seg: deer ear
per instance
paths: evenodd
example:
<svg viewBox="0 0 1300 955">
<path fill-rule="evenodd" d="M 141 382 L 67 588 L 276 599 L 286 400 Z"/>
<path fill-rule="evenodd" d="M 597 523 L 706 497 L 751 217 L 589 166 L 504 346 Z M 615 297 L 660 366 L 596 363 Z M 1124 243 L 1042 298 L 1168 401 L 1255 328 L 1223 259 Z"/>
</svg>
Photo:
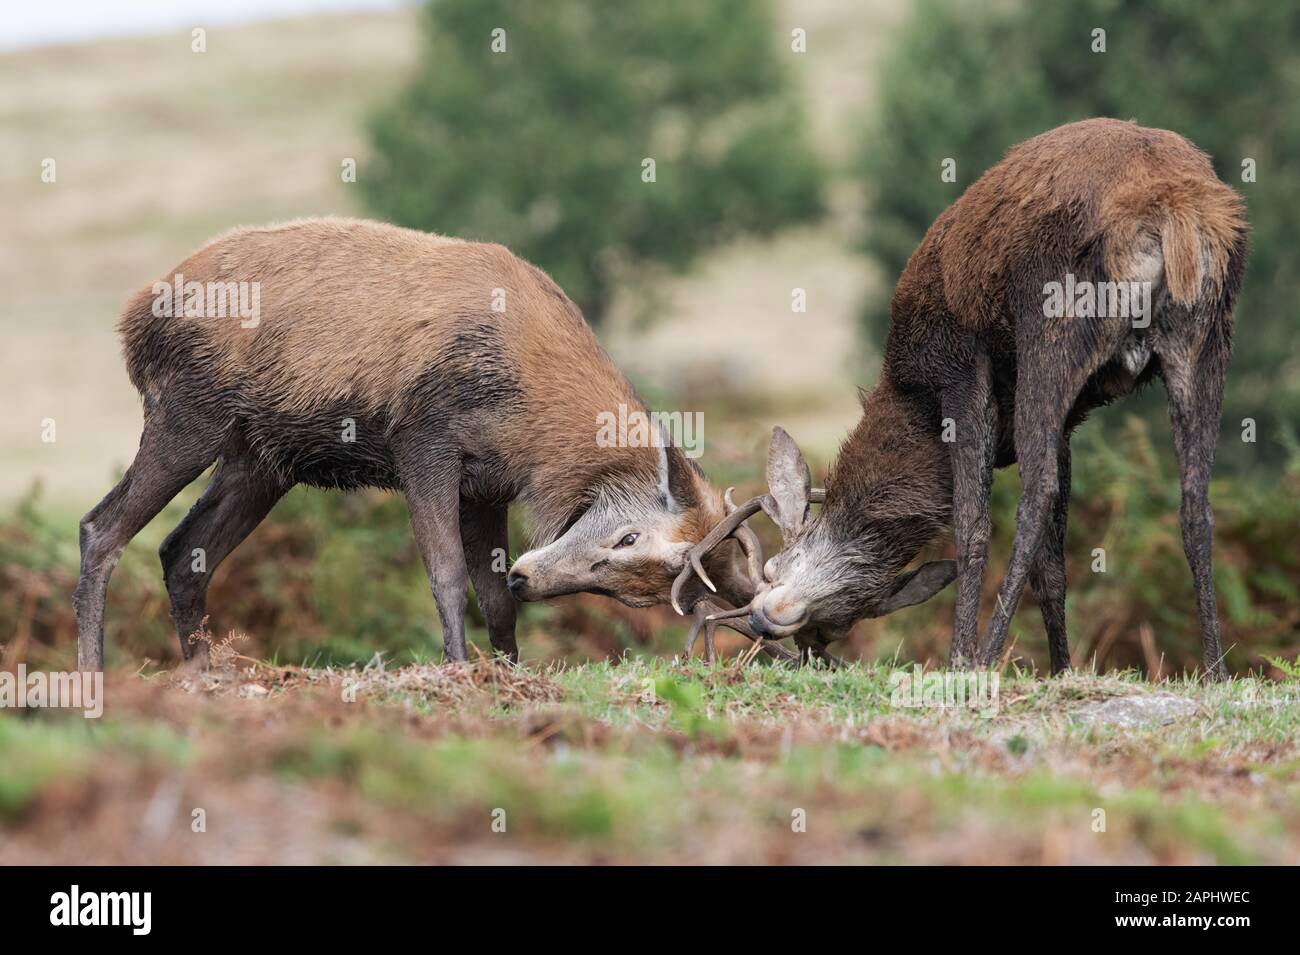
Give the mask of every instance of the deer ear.
<svg viewBox="0 0 1300 955">
<path fill-rule="evenodd" d="M 679 448 L 671 446 L 666 434 L 661 433 L 661 439 L 658 445 L 658 487 L 661 503 L 669 512 L 676 514 L 699 504 L 691 464 Z"/>
<path fill-rule="evenodd" d="M 957 575 L 957 568 L 954 560 L 942 560 L 925 563 L 917 570 L 902 574 L 895 579 L 891 593 L 876 609 L 875 616 L 883 616 L 905 607 L 921 603 L 931 598 L 955 579 Z"/>
<path fill-rule="evenodd" d="M 811 475 L 807 464 L 793 438 L 781 426 L 774 427 L 769 450 L 766 475 L 771 505 L 764 501 L 764 509 L 781 530 L 783 539 L 787 545 L 801 530 L 808 512 Z"/>
</svg>

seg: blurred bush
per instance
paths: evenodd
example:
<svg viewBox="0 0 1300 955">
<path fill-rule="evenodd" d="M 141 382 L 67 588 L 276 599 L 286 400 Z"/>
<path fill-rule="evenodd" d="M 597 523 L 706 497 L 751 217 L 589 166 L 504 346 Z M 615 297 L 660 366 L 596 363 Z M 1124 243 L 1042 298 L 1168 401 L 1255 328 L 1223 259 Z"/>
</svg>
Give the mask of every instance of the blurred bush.
<svg viewBox="0 0 1300 955">
<path fill-rule="evenodd" d="M 603 317 L 617 277 L 648 263 L 679 270 L 712 244 L 746 233 L 764 233 L 820 214 L 820 169 L 807 144 L 802 106 L 782 64 L 769 4 L 752 0 L 662 0 L 640 4 L 590 3 L 583 0 L 435 0 L 423 10 L 424 47 L 418 71 L 406 88 L 369 123 L 375 166 L 359 178 L 365 198 L 376 214 L 400 224 L 467 238 L 500 242 L 546 270 L 596 324 Z M 642 182 L 642 161 L 656 161 L 656 182 Z M 496 29 L 504 30 L 504 52 L 492 49 Z"/>
<path fill-rule="evenodd" d="M 1251 260 L 1237 311 L 1237 332 L 1224 415 L 1234 431 L 1244 416 L 1258 421 L 1259 443 L 1223 442 L 1221 460 L 1239 471 L 1262 462 L 1275 474 L 1285 456 L 1285 436 L 1300 420 L 1300 327 L 1295 320 L 1300 284 L 1300 116 L 1300 6 L 1256 0 L 1230 4 L 1209 0 L 1080 0 L 1066 4 L 1020 2 L 985 5 L 949 0 L 920 0 L 880 72 L 878 103 L 863 144 L 859 169 L 870 193 L 864 249 L 881 267 L 888 287 L 867 306 L 863 327 L 870 340 L 882 342 L 888 325 L 888 291 L 934 218 L 1015 143 L 1064 123 L 1093 116 L 1109 116 L 1178 131 L 1210 154 L 1220 177 L 1246 197 L 1252 230 Z M 1139 410 L 1151 421 L 1164 416 L 1162 389 L 1141 396 Z M 956 183 L 940 182 L 940 164 L 947 156 L 956 159 Z M 1257 182 L 1243 182 L 1243 159 L 1256 161 Z M 1091 52 L 1096 29 L 1105 30 L 1105 53 Z"/>
</svg>

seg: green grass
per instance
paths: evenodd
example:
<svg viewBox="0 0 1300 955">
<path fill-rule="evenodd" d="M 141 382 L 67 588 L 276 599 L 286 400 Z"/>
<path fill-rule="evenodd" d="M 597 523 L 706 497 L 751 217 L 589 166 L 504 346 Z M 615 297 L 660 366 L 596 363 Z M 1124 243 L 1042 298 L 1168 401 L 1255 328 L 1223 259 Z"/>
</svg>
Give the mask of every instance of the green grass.
<svg viewBox="0 0 1300 955">
<path fill-rule="evenodd" d="M 74 780 L 89 774 L 98 760 L 140 764 L 182 765 L 190 752 L 186 739 L 164 726 L 146 722 L 90 721 L 77 714 L 57 714 L 51 718 L 29 719 L 10 717 L 0 719 L 0 763 L 5 769 L 0 775 L 0 820 L 14 821 L 52 782 Z"/>
</svg>

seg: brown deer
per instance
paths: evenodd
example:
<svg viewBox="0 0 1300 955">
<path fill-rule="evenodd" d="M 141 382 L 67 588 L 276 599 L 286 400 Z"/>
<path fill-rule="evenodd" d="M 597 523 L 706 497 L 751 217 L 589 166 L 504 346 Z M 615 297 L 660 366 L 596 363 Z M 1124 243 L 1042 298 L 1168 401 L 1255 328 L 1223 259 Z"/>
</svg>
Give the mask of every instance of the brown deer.
<svg viewBox="0 0 1300 955">
<path fill-rule="evenodd" d="M 128 373 L 143 399 L 144 422 L 139 451 L 121 481 L 80 522 L 81 572 L 75 595 L 81 668 L 102 669 L 104 604 L 110 575 L 124 547 L 175 495 L 216 461 L 212 482 L 159 549 L 172 613 L 185 658 L 207 650 L 189 639 L 202 625 L 211 574 L 295 483 L 342 490 L 368 486 L 402 491 L 440 615 L 446 657 L 463 661 L 467 579 L 472 579 L 494 650 L 516 660 L 514 592 L 527 600 L 581 591 L 607 594 L 635 607 L 665 602 L 688 549 L 727 514 L 727 503 L 683 451 L 662 441 L 597 445 L 598 416 L 623 406 L 646 408 L 600 346 L 576 307 L 544 273 L 503 249 L 359 220 L 319 219 L 234 231 L 212 242 L 131 299 L 119 321 Z M 507 504 L 518 497 L 532 508 L 540 551 L 522 556 L 506 583 Z M 732 605 L 748 603 L 759 565 L 744 569 L 729 552 L 710 565 Z M 686 595 L 701 630 L 704 611 L 723 609 L 697 592 Z M 227 292 L 254 309 L 226 316 Z"/>
<path fill-rule="evenodd" d="M 699 557 L 761 508 L 781 526 L 785 549 L 767 563 L 755 599 L 742 610 L 748 630 L 773 638 L 816 631 L 823 641 L 844 635 L 856 620 L 922 601 L 958 577 L 951 664 L 993 666 L 1002 653 L 1009 622 L 1027 581 L 1042 605 L 1053 673 L 1067 667 L 1064 546 L 1071 473 L 1069 435 L 1089 412 L 1159 377 L 1164 381 L 1181 479 L 1181 530 L 1196 594 L 1206 672 L 1225 675 L 1211 568 L 1212 518 L 1207 489 L 1215 453 L 1233 324 L 1232 309 L 1246 263 L 1248 230 L 1239 196 L 1216 178 L 1207 155 L 1174 133 L 1107 118 L 1064 125 L 1014 147 L 936 219 L 908 263 L 894 293 L 882 372 L 827 478 L 822 511 L 811 519 L 809 470 L 793 441 L 777 428 L 767 466 L 770 493 L 736 510 L 693 551 L 680 580 L 699 572 Z M 982 641 L 977 641 L 979 600 L 990 532 L 989 497 L 993 468 L 1018 462 L 1023 487 L 1010 563 Z M 902 569 L 950 523 L 954 531 L 956 562 L 935 562 L 909 574 Z"/>
</svg>

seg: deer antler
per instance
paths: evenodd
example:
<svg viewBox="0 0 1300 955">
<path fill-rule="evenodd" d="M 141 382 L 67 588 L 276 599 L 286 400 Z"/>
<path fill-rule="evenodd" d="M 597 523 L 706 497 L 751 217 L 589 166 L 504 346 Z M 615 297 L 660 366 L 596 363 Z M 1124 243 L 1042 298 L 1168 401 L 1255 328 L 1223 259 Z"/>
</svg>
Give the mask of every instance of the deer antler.
<svg viewBox="0 0 1300 955">
<path fill-rule="evenodd" d="M 672 605 L 679 615 L 686 615 L 679 603 L 680 592 L 694 572 L 713 593 L 718 591 L 702 566 L 702 559 L 724 540 L 733 536 L 738 540 L 746 554 L 751 581 L 757 586 L 762 581 L 764 561 L 761 543 L 744 522 L 760 510 L 771 514 L 775 508 L 775 503 L 768 494 L 758 496 L 738 507 L 732 502 L 731 493 L 734 489 L 729 487 L 724 495 L 728 510 L 728 515 L 688 552 L 686 564 L 674 582 L 671 593 Z M 807 497 L 810 503 L 824 503 L 826 491 L 820 488 L 812 488 Z"/>
<path fill-rule="evenodd" d="M 763 509 L 763 497 L 754 498 L 737 508 L 730 501 L 731 488 L 727 489 L 725 498 L 731 510 L 703 539 L 688 551 L 685 565 L 674 582 L 671 592 L 671 602 L 678 615 L 686 614 L 680 604 L 680 592 L 694 572 L 711 592 L 716 593 L 717 589 L 704 569 L 701 559 L 727 538 L 735 535 L 746 553 L 752 578 L 755 584 L 761 579 L 763 562 L 762 550 L 756 536 L 746 527 L 743 532 L 737 533 L 749 517 Z"/>
<path fill-rule="evenodd" d="M 729 613 L 723 605 L 705 597 L 698 601 L 693 610 L 694 619 L 686 641 L 685 655 L 689 658 L 700 635 L 703 634 L 705 641 L 705 660 L 711 664 L 714 660 L 713 635 L 719 625 L 726 626 L 755 641 L 761 651 L 774 659 L 796 666 L 800 661 L 800 655 L 792 652 L 775 641 L 765 640 L 751 628 L 744 619 L 724 619 Z M 742 615 L 749 613 L 746 608 L 737 612 Z"/>
<path fill-rule="evenodd" d="M 736 529 L 734 534 L 747 558 L 747 569 L 752 582 L 757 583 L 762 577 L 764 561 L 764 556 L 760 541 L 747 524 L 742 522 Z M 733 487 L 728 487 L 724 493 L 724 501 L 729 515 L 738 509 L 732 498 Z"/>
</svg>

